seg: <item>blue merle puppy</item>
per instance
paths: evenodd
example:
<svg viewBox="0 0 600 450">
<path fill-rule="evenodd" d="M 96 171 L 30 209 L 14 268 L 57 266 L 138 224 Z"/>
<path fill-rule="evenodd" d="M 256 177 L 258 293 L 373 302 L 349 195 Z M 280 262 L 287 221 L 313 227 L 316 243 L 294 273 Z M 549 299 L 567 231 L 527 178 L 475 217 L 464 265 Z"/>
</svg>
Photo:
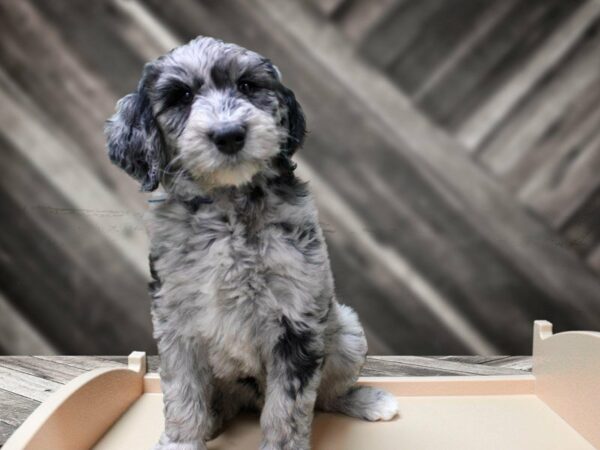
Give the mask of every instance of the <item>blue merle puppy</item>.
<svg viewBox="0 0 600 450">
<path fill-rule="evenodd" d="M 152 207 L 146 223 L 150 237 L 152 319 L 161 359 L 160 373 L 164 396 L 165 430 L 155 449 L 201 450 L 240 409 L 259 409 L 263 438 L 261 450 L 309 450 L 313 409 L 340 413 L 370 421 L 389 420 L 399 412 L 396 399 L 385 390 L 354 386 L 368 351 L 365 336 L 354 310 L 337 302 L 328 254 L 314 204 L 306 185 L 295 177 L 292 156 L 304 141 L 305 119 L 293 92 L 282 84 L 279 71 L 269 60 L 252 51 L 208 37 L 200 37 L 147 64 L 137 90 L 119 101 L 116 114 L 107 122 L 106 131 L 110 159 L 141 183 L 142 191 L 153 191 L 162 185 L 164 197 Z"/>
</svg>

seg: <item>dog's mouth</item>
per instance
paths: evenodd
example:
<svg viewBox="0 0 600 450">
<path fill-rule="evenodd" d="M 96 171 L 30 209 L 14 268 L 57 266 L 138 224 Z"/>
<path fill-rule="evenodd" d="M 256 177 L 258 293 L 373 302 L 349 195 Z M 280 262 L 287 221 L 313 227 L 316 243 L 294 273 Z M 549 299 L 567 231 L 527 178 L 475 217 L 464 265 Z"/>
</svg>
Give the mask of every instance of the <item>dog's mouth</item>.
<svg viewBox="0 0 600 450">
<path fill-rule="evenodd" d="M 196 180 L 202 184 L 210 186 L 239 186 L 250 182 L 255 175 L 262 169 L 262 163 L 255 161 L 239 161 L 239 158 L 237 162 L 231 161 L 219 168 L 209 171 L 204 168 L 198 168 L 193 171 L 193 175 Z M 230 159 L 236 159 L 234 156 Z"/>
</svg>

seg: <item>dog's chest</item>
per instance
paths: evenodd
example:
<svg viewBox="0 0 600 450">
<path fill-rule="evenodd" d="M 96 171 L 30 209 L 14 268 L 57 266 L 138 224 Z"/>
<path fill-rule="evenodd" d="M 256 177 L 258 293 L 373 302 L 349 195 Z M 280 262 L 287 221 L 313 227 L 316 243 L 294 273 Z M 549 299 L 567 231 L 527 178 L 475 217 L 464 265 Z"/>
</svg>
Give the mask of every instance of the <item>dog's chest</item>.
<svg viewBox="0 0 600 450">
<path fill-rule="evenodd" d="M 280 210 L 248 218 L 242 212 L 206 205 L 195 211 L 184 210 L 181 205 L 172 205 L 151 218 L 149 228 L 153 253 L 156 259 L 156 270 L 168 295 L 159 301 L 167 308 L 177 304 L 169 314 L 179 316 L 178 325 L 185 334 L 202 336 L 209 345 L 213 369 L 222 376 L 240 371 L 250 374 L 260 373 L 260 355 L 275 337 L 269 334 L 282 315 L 296 315 L 308 308 L 319 287 L 320 260 L 316 255 L 320 254 L 314 241 L 320 238 L 313 232 L 299 233 L 300 224 L 295 223 Z"/>
</svg>

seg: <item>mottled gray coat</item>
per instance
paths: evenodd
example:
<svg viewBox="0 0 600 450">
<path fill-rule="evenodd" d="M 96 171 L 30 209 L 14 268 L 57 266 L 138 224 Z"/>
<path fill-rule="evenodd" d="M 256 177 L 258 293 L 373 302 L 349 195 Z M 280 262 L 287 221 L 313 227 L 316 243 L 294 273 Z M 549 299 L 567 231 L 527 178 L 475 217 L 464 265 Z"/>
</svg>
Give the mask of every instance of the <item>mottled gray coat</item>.
<svg viewBox="0 0 600 450">
<path fill-rule="evenodd" d="M 211 38 L 198 38 L 147 65 L 137 90 L 120 101 L 115 115 L 108 121 L 106 130 L 110 159 L 142 183 L 142 190 L 153 190 L 162 185 L 164 193 L 153 199 L 146 223 L 150 237 L 152 317 L 161 360 L 161 382 L 164 395 L 165 431 L 155 449 L 205 450 L 205 442 L 219 433 L 221 426 L 241 409 L 260 409 L 263 435 L 261 450 L 309 450 L 310 431 L 314 407 L 370 420 L 388 420 L 397 414 L 396 398 L 381 390 L 354 386 L 368 350 L 363 331 L 354 310 L 337 302 L 326 246 L 308 186 L 294 177 L 292 155 L 302 145 L 305 129 L 303 113 L 292 92 L 281 83 L 280 71 L 261 55 Z M 226 135 L 229 141 L 214 137 Z"/>
</svg>

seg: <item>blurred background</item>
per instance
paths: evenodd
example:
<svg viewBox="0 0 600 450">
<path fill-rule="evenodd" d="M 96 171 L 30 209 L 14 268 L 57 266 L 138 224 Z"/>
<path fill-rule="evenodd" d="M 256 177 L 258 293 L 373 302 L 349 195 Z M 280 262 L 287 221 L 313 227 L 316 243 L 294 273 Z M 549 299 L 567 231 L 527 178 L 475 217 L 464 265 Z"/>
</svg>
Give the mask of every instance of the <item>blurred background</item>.
<svg viewBox="0 0 600 450">
<path fill-rule="evenodd" d="M 0 0 L 0 354 L 126 354 L 135 349 L 155 352 L 149 316 L 147 242 L 141 220 L 147 196 L 106 158 L 102 129 L 118 98 L 134 90 L 145 62 L 200 34 L 215 36 L 258 51 L 276 62 L 306 111 L 310 133 L 298 157 L 300 175 L 309 179 L 318 201 L 340 300 L 356 308 L 366 329 L 372 354 L 530 354 L 532 320 L 552 320 L 557 330 L 600 328 L 600 2 L 596 0 L 171 0 L 52 0 Z"/>
</svg>

